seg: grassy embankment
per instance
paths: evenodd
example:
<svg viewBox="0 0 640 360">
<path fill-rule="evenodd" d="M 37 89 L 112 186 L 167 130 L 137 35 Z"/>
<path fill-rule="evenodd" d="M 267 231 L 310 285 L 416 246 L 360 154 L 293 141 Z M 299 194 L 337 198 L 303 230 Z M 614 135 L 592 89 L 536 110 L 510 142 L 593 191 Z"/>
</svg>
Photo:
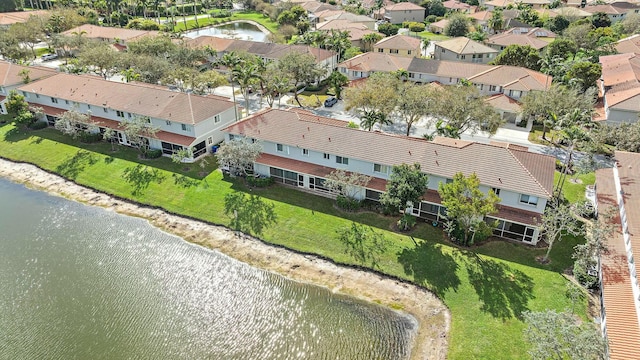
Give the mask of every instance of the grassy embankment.
<svg viewBox="0 0 640 360">
<path fill-rule="evenodd" d="M 209 26 L 237 20 L 248 20 L 256 22 L 268 29 L 271 33 L 276 33 L 278 28 L 278 23 L 273 21 L 268 17 L 262 14 L 254 12 L 234 12 L 231 17 L 219 18 L 198 18 L 198 25 L 201 27 Z M 174 27 L 174 31 L 179 32 L 185 30 L 185 25 L 181 17 L 176 17 L 176 26 Z M 186 22 L 186 30 L 196 29 L 196 22 L 192 15 Z"/>
<path fill-rule="evenodd" d="M 570 253 L 577 239 L 567 238 L 553 246 L 550 265 L 540 265 L 534 258 L 546 251 L 503 241 L 494 241 L 472 249 L 459 249 L 444 240 L 441 230 L 423 222 L 410 234 L 417 240 L 417 245 L 407 236 L 390 231 L 396 219 L 371 213 L 344 213 L 334 208 L 332 200 L 276 186 L 265 189 L 256 189 L 252 191 L 273 202 L 279 219 L 278 224 L 263 234 L 264 241 L 300 251 L 322 255 L 340 263 L 353 264 L 352 259 L 345 255 L 343 246 L 337 239 L 336 230 L 356 221 L 372 226 L 392 240 L 392 244 L 382 256 L 380 272 L 405 279 L 430 289 L 440 297 L 451 310 L 452 318 L 449 359 L 526 359 L 527 345 L 522 338 L 523 324 L 519 318 L 524 310 L 533 310 L 574 308 L 580 316 L 586 317 L 586 300 L 574 306 L 565 293 L 566 280 L 560 273 L 571 265 Z M 223 197 L 231 191 L 247 191 L 242 181 L 223 178 L 219 171 L 208 172 L 204 178 L 199 177 L 200 167 L 192 164 L 188 172 L 183 173 L 185 165 L 178 165 L 165 158 L 140 162 L 133 150 L 120 147 L 113 153 L 108 144 L 80 144 L 51 129 L 32 131 L 17 130 L 11 125 L 0 126 L 0 156 L 13 160 L 28 162 L 62 175 L 84 185 L 144 204 L 160 206 L 169 211 L 194 217 L 213 223 L 228 224 L 229 220 L 223 213 Z M 160 184 L 152 183 L 140 195 L 132 196 L 132 186 L 121 179 L 122 172 L 142 162 L 158 169 L 165 179 Z M 186 175 L 191 181 L 176 182 L 174 175 Z"/>
</svg>

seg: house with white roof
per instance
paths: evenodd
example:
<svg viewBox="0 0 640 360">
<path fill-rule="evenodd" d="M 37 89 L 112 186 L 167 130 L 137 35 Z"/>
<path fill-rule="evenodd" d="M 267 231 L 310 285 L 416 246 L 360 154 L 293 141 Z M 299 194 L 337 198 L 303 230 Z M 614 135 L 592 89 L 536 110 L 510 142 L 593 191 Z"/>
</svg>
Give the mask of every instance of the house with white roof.
<svg viewBox="0 0 640 360">
<path fill-rule="evenodd" d="M 414 204 L 411 213 L 422 218 L 443 222 L 444 208 L 437 190 L 440 183 L 450 181 L 456 173 L 461 172 L 468 176 L 475 172 L 481 181 L 481 191 L 493 191 L 501 200 L 497 213 L 484 219 L 492 223 L 497 220 L 498 226 L 494 231 L 494 235 L 534 245 L 539 241 L 538 221 L 552 195 L 555 157 L 532 153 L 525 148 L 506 144 L 484 144 L 454 139 L 438 138 L 434 141 L 353 129 L 344 121 L 322 117 L 303 110 L 266 109 L 253 114 L 247 118 L 226 128 L 227 140 L 243 137 L 260 141 L 263 151 L 252 167 L 255 173 L 269 177 L 284 185 L 325 196 L 334 196 L 324 185 L 327 175 L 338 169 L 369 175 L 372 179 L 356 193 L 357 198 L 377 201 L 384 191 L 393 165 L 420 163 L 422 171 L 429 175 L 428 189 L 419 204 Z"/>
<path fill-rule="evenodd" d="M 20 86 L 16 90 L 23 94 L 30 105 L 42 108 L 45 115 L 43 119 L 53 126 L 58 118 L 67 111 L 72 109 L 90 116 L 90 125 L 94 125 L 104 132 L 108 128 L 116 130 L 118 142 L 123 145 L 131 145 L 120 124 L 134 118 L 143 118 L 152 126 L 158 130 L 154 136 L 148 139 L 151 149 L 161 149 L 166 157 L 184 148 L 193 149 L 193 159 L 204 155 L 209 148 L 223 140 L 224 136 L 221 130 L 236 120 L 236 113 L 240 113 L 227 98 L 211 95 L 204 96 L 172 91 L 163 86 L 139 83 L 123 83 L 110 81 L 94 76 L 60 73 Z"/>
</svg>

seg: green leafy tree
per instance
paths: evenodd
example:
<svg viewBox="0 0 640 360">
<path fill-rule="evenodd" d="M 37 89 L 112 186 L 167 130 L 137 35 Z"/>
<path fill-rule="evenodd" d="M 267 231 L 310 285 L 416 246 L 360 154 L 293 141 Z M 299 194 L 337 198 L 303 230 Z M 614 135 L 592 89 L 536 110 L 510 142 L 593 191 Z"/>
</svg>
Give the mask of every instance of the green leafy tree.
<svg viewBox="0 0 640 360">
<path fill-rule="evenodd" d="M 278 99 L 278 105 L 280 105 L 281 95 L 287 93 L 291 88 L 291 80 L 285 72 L 279 69 L 275 63 L 267 65 L 267 70 L 263 76 L 263 95 L 266 99 L 268 106 L 273 107 L 275 100 Z"/>
<path fill-rule="evenodd" d="M 217 62 L 217 64 L 227 67 L 227 72 L 229 76 L 229 83 L 232 88 L 232 97 L 234 105 L 235 117 L 236 122 L 239 120 L 237 108 L 236 103 L 234 83 L 235 79 L 234 74 L 232 70 L 242 62 L 242 60 L 236 52 L 232 51 L 224 54 Z"/>
<path fill-rule="evenodd" d="M 399 211 L 404 211 L 406 208 L 418 203 L 427 189 L 428 181 L 428 176 L 421 171 L 421 166 L 417 163 L 413 165 L 404 164 L 393 166 L 391 173 L 386 186 L 386 191 L 380 197 L 380 203 L 385 207 L 385 211 L 391 213 L 395 213 Z"/>
<path fill-rule="evenodd" d="M 94 68 L 105 79 L 107 79 L 118 71 L 117 66 L 119 62 L 119 58 L 118 53 L 107 44 L 103 43 L 90 43 L 82 49 L 78 56 L 79 63 L 84 66 Z"/>
<path fill-rule="evenodd" d="M 461 14 L 453 14 L 449 19 L 449 21 L 444 30 L 444 34 L 451 37 L 455 37 L 466 36 L 469 31 L 469 19 L 465 15 Z"/>
<path fill-rule="evenodd" d="M 377 43 L 378 41 L 382 40 L 383 36 L 379 33 L 371 32 L 373 33 L 366 34 L 363 36 L 362 41 L 364 48 L 365 51 L 372 51 L 373 47 L 373 45 Z"/>
<path fill-rule="evenodd" d="M 378 31 L 388 37 L 392 36 L 397 34 L 400 28 L 398 25 L 386 23 L 384 23 L 378 25 Z"/>
<path fill-rule="evenodd" d="M 578 62 L 574 62 L 568 70 L 564 78 L 565 83 L 575 85 L 584 92 L 591 87 L 597 86 L 596 81 L 601 78 L 602 70 L 602 66 L 599 64 L 593 63 L 589 61 L 582 61 Z"/>
<path fill-rule="evenodd" d="M 231 218 L 230 227 L 233 229 L 258 236 L 262 235 L 264 230 L 276 224 L 278 220 L 274 204 L 265 202 L 261 197 L 254 194 L 248 196 L 244 193 L 235 191 L 226 195 L 224 199 L 224 214 Z"/>
<path fill-rule="evenodd" d="M 24 96 L 15 90 L 11 90 L 8 96 L 6 101 L 5 106 L 9 115 L 14 117 L 23 112 L 28 111 L 29 106 Z"/>
<path fill-rule="evenodd" d="M 444 120 L 446 124 L 452 131 L 448 132 L 455 138 L 459 138 L 461 133 L 468 132 L 474 134 L 482 130 L 487 132 L 491 135 L 495 134 L 503 121 L 493 107 L 485 102 L 475 86 L 469 86 L 460 85 L 456 86 L 450 86 L 437 93 L 439 100 L 433 110 L 434 114 Z"/>
<path fill-rule="evenodd" d="M 238 173 L 242 173 L 246 174 L 247 168 L 251 168 L 262 151 L 262 146 L 260 142 L 253 142 L 246 138 L 235 138 L 222 144 L 216 153 L 216 157 L 220 166 L 227 168 L 232 176 Z"/>
<path fill-rule="evenodd" d="M 500 31 L 504 28 L 505 23 L 503 14 L 502 9 L 498 8 L 496 8 L 492 11 L 490 19 L 488 20 L 488 24 L 489 28 L 493 30 L 496 33 Z"/>
<path fill-rule="evenodd" d="M 537 50 L 528 45 L 519 45 L 516 44 L 508 46 L 494 59 L 492 63 L 496 65 L 506 65 L 524 67 L 534 70 L 539 71 L 541 67 L 540 61 L 541 59 Z"/>
<path fill-rule="evenodd" d="M 402 82 L 393 74 L 381 72 L 374 72 L 365 83 L 357 87 L 352 87 L 345 90 L 345 110 L 357 109 L 361 114 L 361 124 L 364 129 L 372 130 L 376 123 L 385 124 L 389 123 L 389 117 L 396 107 L 398 94 L 398 90 Z"/>
<path fill-rule="evenodd" d="M 325 179 L 324 186 L 331 191 L 350 200 L 356 200 L 359 193 L 362 192 L 371 179 L 369 176 L 355 172 L 348 172 L 342 169 L 336 169 L 327 175 Z"/>
<path fill-rule="evenodd" d="M 443 5 L 441 0 L 426 0 L 421 3 L 420 6 L 424 7 L 426 10 L 426 15 L 443 16 L 446 14 L 447 9 Z"/>
<path fill-rule="evenodd" d="M 84 133 L 91 132 L 98 128 L 92 124 L 89 115 L 81 113 L 76 109 L 72 109 L 67 111 L 55 121 L 54 127 L 59 131 L 66 135 L 70 136 L 74 139 L 76 139 Z"/>
<path fill-rule="evenodd" d="M 361 266 L 369 265 L 373 268 L 379 268 L 380 256 L 386 252 L 390 242 L 382 233 L 376 231 L 371 227 L 353 222 L 351 226 L 336 230 L 340 241 L 345 247 L 345 253 L 354 258 Z"/>
<path fill-rule="evenodd" d="M 142 157 L 146 157 L 150 149 L 150 144 L 149 139 L 154 138 L 159 129 L 159 128 L 151 125 L 149 118 L 141 116 L 134 116 L 131 120 L 123 121 L 120 124 L 123 130 L 122 131 L 131 146 L 138 149 Z"/>
<path fill-rule="evenodd" d="M 242 62 L 236 66 L 232 69 L 233 75 L 235 79 L 238 83 L 243 96 L 245 100 L 245 105 L 246 115 L 249 115 L 250 111 L 249 104 L 249 92 L 252 87 L 253 86 L 258 84 L 261 78 L 257 64 L 256 65 L 255 60 L 250 59 Z"/>
<path fill-rule="evenodd" d="M 540 231 L 548 245 L 548 248 L 546 253 L 542 260 L 543 264 L 548 261 L 550 253 L 555 242 L 560 240 L 563 235 L 570 234 L 576 236 L 582 235 L 583 229 L 575 217 L 571 208 L 569 205 L 561 203 L 555 206 L 547 206 L 540 222 Z"/>
<path fill-rule="evenodd" d="M 19 43 L 24 45 L 31 50 L 31 54 L 33 58 L 36 58 L 35 46 L 45 38 L 45 23 L 43 18 L 36 16 L 30 16 L 27 21 L 11 25 L 8 31 L 9 36 L 14 38 Z"/>
<path fill-rule="evenodd" d="M 112 152 L 115 151 L 115 144 L 117 140 L 117 133 L 114 129 L 108 128 L 106 128 L 102 135 L 104 140 L 110 143 Z"/>
<path fill-rule="evenodd" d="M 453 181 L 449 183 L 440 182 L 438 191 L 442 199 L 442 204 L 446 209 L 446 215 L 449 220 L 455 221 L 464 234 L 462 241 L 463 245 L 471 245 L 474 243 L 476 231 L 486 224 L 484 222 L 484 217 L 497 212 L 496 205 L 500 202 L 500 198 L 491 190 L 486 194 L 480 190 L 480 180 L 474 172 L 466 178 L 463 173 L 456 173 L 453 178 Z"/>
<path fill-rule="evenodd" d="M 611 20 L 607 14 L 603 12 L 597 12 L 591 16 L 591 21 L 592 25 L 596 28 L 600 28 L 609 27 L 611 24 Z"/>
<path fill-rule="evenodd" d="M 571 22 L 565 17 L 561 15 L 559 15 L 555 17 L 550 17 L 544 22 L 544 26 L 550 30 L 551 31 L 556 33 L 560 33 L 566 29 L 570 24 Z"/>
<path fill-rule="evenodd" d="M 278 68 L 284 73 L 286 73 L 291 81 L 294 88 L 294 98 L 300 107 L 302 105 L 299 99 L 297 90 L 299 86 L 304 84 L 307 85 L 314 82 L 324 74 L 326 70 L 320 67 L 313 56 L 309 54 L 292 51 L 280 59 L 277 64 Z"/>
<path fill-rule="evenodd" d="M 557 312 L 553 310 L 547 310 L 540 312 L 527 311 L 523 313 L 524 320 L 526 327 L 523 332 L 525 339 L 531 346 L 529 353 L 532 359 L 565 359 L 598 360 L 605 359 L 606 353 L 606 347 L 604 339 L 595 325 L 589 322 L 580 324 L 574 315 L 568 312 Z"/>
<path fill-rule="evenodd" d="M 578 49 L 576 43 L 572 40 L 564 38 L 557 38 L 547 46 L 545 50 L 545 57 L 550 59 L 553 58 L 558 57 L 562 59 L 567 59 L 570 57 L 574 57 Z"/>
<path fill-rule="evenodd" d="M 341 99 L 341 95 L 344 87 L 348 84 L 348 78 L 343 74 L 337 71 L 333 71 L 328 79 L 328 83 L 333 90 L 336 98 Z"/>
<path fill-rule="evenodd" d="M 400 116 L 406 125 L 406 135 L 409 136 L 413 125 L 415 123 L 425 116 L 431 115 L 437 100 L 437 94 L 433 87 L 426 85 L 416 85 L 409 82 L 404 82 L 400 87 L 396 111 Z"/>
</svg>

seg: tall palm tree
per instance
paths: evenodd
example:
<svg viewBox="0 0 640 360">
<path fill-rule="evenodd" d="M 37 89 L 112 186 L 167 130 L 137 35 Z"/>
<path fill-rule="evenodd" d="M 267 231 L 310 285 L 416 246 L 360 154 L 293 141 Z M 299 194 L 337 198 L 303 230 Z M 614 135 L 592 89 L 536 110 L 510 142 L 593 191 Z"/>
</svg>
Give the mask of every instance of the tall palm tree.
<svg viewBox="0 0 640 360">
<path fill-rule="evenodd" d="M 226 67 L 228 72 L 229 78 L 229 82 L 232 88 L 232 96 L 234 105 L 235 119 L 237 121 L 239 120 L 238 115 L 236 103 L 234 83 L 235 77 L 234 79 L 234 74 L 233 69 L 241 63 L 242 61 L 236 52 L 232 51 L 224 54 L 216 63 Z"/>
<path fill-rule="evenodd" d="M 237 65 L 232 69 L 232 73 L 234 78 L 239 84 L 242 93 L 245 99 L 245 107 L 248 116 L 250 112 L 249 105 L 249 92 L 251 85 L 255 84 L 260 78 L 258 68 L 256 64 L 250 61 L 243 61 Z"/>
<path fill-rule="evenodd" d="M 372 50 L 372 46 L 383 38 L 383 35 L 382 35 L 378 33 L 371 33 L 367 34 L 362 37 L 362 41 L 364 46 L 364 50 L 366 51 L 370 51 Z"/>
</svg>

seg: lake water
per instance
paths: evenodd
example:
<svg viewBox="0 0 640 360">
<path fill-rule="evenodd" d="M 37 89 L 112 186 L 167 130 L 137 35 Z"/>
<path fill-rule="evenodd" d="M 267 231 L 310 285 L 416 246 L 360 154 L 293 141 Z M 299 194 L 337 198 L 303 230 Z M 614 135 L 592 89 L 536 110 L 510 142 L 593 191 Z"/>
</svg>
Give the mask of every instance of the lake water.
<svg viewBox="0 0 640 360">
<path fill-rule="evenodd" d="M 0 359 L 350 359 L 406 359 L 417 325 L 413 318 L 382 307 L 333 294 L 324 288 L 302 284 L 250 266 L 213 251 L 193 245 L 150 226 L 147 222 L 28 189 L 0 178 Z"/>
<path fill-rule="evenodd" d="M 199 36 L 206 35 L 226 38 L 230 38 L 262 42 L 266 42 L 267 35 L 256 26 L 247 22 L 235 22 L 229 24 L 192 31 L 185 33 L 184 36 L 191 38 L 195 38 Z"/>
</svg>

